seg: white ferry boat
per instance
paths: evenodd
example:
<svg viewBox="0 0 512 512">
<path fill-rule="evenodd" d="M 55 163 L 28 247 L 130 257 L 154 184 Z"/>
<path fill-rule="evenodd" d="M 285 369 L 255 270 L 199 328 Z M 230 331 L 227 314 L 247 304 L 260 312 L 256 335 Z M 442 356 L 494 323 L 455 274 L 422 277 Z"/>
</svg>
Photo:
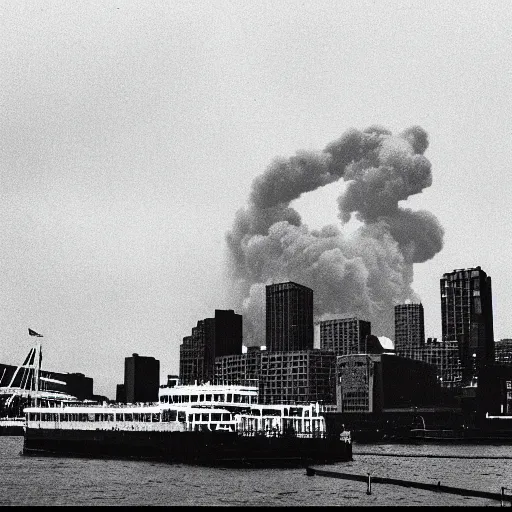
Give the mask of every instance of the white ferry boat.
<svg viewBox="0 0 512 512">
<path fill-rule="evenodd" d="M 266 406 L 259 404 L 247 404 L 245 409 L 233 410 L 215 405 L 203 404 L 199 401 L 192 403 L 123 404 L 83 405 L 62 404 L 57 407 L 29 407 L 25 409 L 26 419 L 23 453 L 27 455 L 38 454 L 105 457 L 134 457 L 193 463 L 220 464 L 233 463 L 273 465 L 295 463 L 308 464 L 352 460 L 352 447 L 349 433 L 327 432 L 324 416 L 319 414 L 318 404 Z"/>
</svg>

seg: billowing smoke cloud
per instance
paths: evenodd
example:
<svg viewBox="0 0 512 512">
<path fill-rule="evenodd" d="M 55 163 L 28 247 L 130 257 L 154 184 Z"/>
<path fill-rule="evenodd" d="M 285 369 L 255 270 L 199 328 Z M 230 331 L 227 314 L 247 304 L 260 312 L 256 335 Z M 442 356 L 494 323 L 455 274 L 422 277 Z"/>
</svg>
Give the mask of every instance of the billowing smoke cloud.
<svg viewBox="0 0 512 512">
<path fill-rule="evenodd" d="M 411 286 L 413 279 L 413 264 L 427 261 L 442 249 L 444 231 L 435 216 L 427 211 L 416 211 L 398 206 L 400 202 L 430 186 L 432 182 L 431 163 L 422 155 L 428 146 L 428 134 L 419 126 L 411 127 L 395 137 L 389 130 L 374 126 L 362 131 L 351 129 L 320 152 L 300 152 L 288 159 L 277 159 L 253 182 L 248 205 L 237 212 L 232 229 L 227 235 L 230 279 L 244 317 L 245 344 L 265 344 L 265 285 L 289 280 L 311 287 L 314 291 L 315 320 L 353 315 L 372 322 L 372 332 L 394 338 L 394 305 L 407 299 L 418 300 Z M 310 230 L 302 222 L 299 214 L 289 204 L 302 195 L 342 178 L 346 183 L 338 199 L 340 226 L 329 225 L 319 230 Z M 354 216 L 362 224 L 350 235 L 344 234 L 343 227 Z"/>
</svg>

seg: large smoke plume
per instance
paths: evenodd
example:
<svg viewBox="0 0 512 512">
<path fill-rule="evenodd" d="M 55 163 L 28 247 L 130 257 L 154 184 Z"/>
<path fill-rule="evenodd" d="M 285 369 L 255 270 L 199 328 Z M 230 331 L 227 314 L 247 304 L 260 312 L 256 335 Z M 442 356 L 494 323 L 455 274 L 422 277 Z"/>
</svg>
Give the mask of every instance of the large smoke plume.
<svg viewBox="0 0 512 512">
<path fill-rule="evenodd" d="M 363 131 L 350 129 L 320 152 L 299 152 L 287 159 L 276 159 L 253 183 L 247 206 L 237 212 L 232 229 L 227 235 L 231 284 L 244 317 L 245 344 L 265 344 L 265 284 L 291 280 L 314 289 L 315 320 L 353 315 L 372 322 L 372 332 L 394 338 L 394 305 L 409 299 L 418 300 L 411 286 L 413 279 L 413 264 L 429 260 L 442 248 L 444 230 L 434 215 L 427 211 L 416 211 L 398 206 L 400 202 L 430 186 L 432 182 L 431 163 L 422 155 L 428 146 L 428 133 L 416 125 L 395 136 L 388 130 L 373 126 Z M 338 198 L 340 226 L 328 225 L 319 230 L 310 230 L 302 222 L 299 213 L 289 206 L 292 201 L 307 193 L 342 178 L 346 183 Z M 343 227 L 353 216 L 362 224 L 351 234 L 344 233 Z"/>
</svg>

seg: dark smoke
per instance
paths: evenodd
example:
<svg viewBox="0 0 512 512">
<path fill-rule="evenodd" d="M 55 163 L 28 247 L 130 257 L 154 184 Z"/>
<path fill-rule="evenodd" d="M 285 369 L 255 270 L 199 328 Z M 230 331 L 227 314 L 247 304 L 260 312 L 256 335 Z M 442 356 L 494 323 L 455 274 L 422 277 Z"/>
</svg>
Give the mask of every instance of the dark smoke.
<svg viewBox="0 0 512 512">
<path fill-rule="evenodd" d="M 413 264 L 427 261 L 442 249 L 444 230 L 434 215 L 427 211 L 416 211 L 401 207 L 398 203 L 430 186 L 432 182 L 431 163 L 422 155 L 428 146 L 428 134 L 420 127 L 414 126 L 395 136 L 382 127 L 373 126 L 363 131 L 350 129 L 320 152 L 300 152 L 288 159 L 277 159 L 253 182 L 248 205 L 237 212 L 232 230 L 227 234 L 230 279 L 244 316 L 245 344 L 265 344 L 265 284 L 291 280 L 314 289 L 315 320 L 352 315 L 372 321 L 372 331 L 381 336 L 394 337 L 394 305 L 407 299 L 418 300 L 411 286 L 413 279 Z M 340 227 L 329 225 L 318 231 L 308 229 L 290 203 L 305 193 L 341 179 L 347 182 L 338 199 Z M 343 227 L 353 216 L 362 224 L 350 235 L 343 234 Z"/>
</svg>

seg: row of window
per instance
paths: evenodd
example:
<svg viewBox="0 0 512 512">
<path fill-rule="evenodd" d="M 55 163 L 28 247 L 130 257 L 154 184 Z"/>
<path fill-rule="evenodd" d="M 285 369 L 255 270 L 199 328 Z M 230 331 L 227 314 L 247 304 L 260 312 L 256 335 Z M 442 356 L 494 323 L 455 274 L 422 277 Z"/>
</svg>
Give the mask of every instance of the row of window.
<svg viewBox="0 0 512 512">
<path fill-rule="evenodd" d="M 230 403 L 240 403 L 242 404 L 257 403 L 257 396 L 253 396 L 227 393 L 228 394 L 220 393 L 218 394 L 184 395 L 162 395 L 159 400 L 163 403 L 188 403 L 211 402 L 213 397 L 213 402 Z"/>
</svg>

